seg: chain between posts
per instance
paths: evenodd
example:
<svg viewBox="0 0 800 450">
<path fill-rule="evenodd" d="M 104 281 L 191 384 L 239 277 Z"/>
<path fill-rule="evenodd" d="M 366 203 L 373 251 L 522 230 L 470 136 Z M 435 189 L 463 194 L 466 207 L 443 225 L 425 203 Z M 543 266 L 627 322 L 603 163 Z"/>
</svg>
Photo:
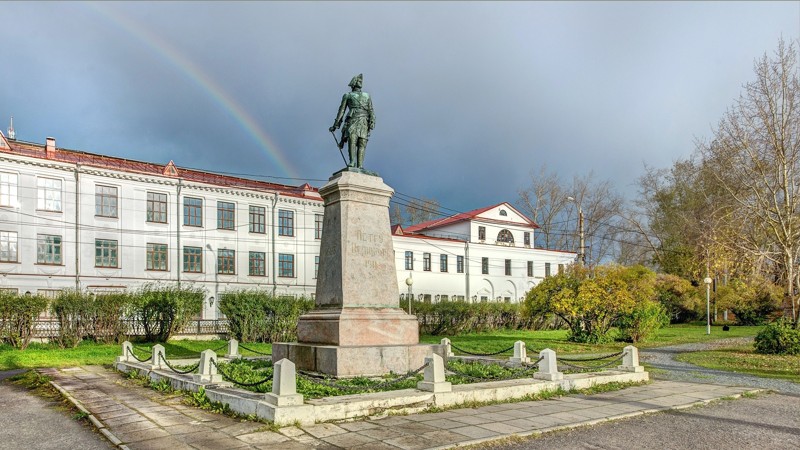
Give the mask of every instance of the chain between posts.
<svg viewBox="0 0 800 450">
<path fill-rule="evenodd" d="M 298 377 L 299 377 L 313 383 L 345 391 L 361 391 L 381 389 L 399 383 L 416 376 L 426 368 L 429 363 L 425 363 L 419 368 L 414 371 L 408 373 L 399 378 L 380 383 L 376 385 L 368 386 L 353 386 L 343 385 L 323 379 L 319 379 L 299 372 L 297 372 Z"/>
<path fill-rule="evenodd" d="M 570 358 L 558 357 L 557 359 L 561 361 L 581 362 L 585 362 L 596 361 L 606 359 L 623 355 L 624 351 L 620 352 L 591 358 Z"/>
<path fill-rule="evenodd" d="M 141 359 L 135 355 L 129 347 L 126 347 L 126 350 L 130 356 L 131 356 L 138 361 L 144 363 L 151 360 L 152 359 L 152 355 L 148 357 L 145 359 Z"/>
<path fill-rule="evenodd" d="M 188 374 L 195 371 L 199 366 L 199 362 L 193 366 L 189 367 L 191 368 L 185 371 L 174 368 L 166 359 L 162 353 L 159 353 L 159 357 L 161 361 L 162 361 L 166 364 L 168 368 L 175 372 L 179 374 Z"/>
<path fill-rule="evenodd" d="M 477 377 L 461 372 L 454 370 L 449 367 L 447 369 L 451 374 L 469 379 L 475 381 L 502 381 L 514 379 L 522 379 L 538 371 L 537 364 L 545 358 L 541 356 L 537 361 L 525 365 L 530 367 L 530 368 L 515 372 L 507 376 L 495 378 L 491 377 Z"/>
<path fill-rule="evenodd" d="M 561 358 L 557 359 L 565 366 L 573 368 L 580 370 L 592 370 L 605 368 L 613 365 L 623 359 L 627 352 L 621 352 L 611 356 L 617 356 L 617 358 L 613 359 L 606 363 L 598 365 L 588 366 L 584 366 L 572 364 L 568 362 L 561 360 Z M 596 359 L 587 359 L 586 361 L 598 360 Z"/>
<path fill-rule="evenodd" d="M 251 352 L 257 354 L 267 356 L 272 356 L 271 353 L 266 353 L 254 350 L 247 347 L 246 347 L 240 343 L 238 346 L 240 348 Z"/>
<path fill-rule="evenodd" d="M 272 380 L 273 375 L 271 374 L 259 381 L 252 383 L 246 383 L 240 382 L 234 379 L 227 374 L 220 368 L 215 359 L 211 359 L 211 362 L 221 375 L 226 380 L 238 386 L 247 387 L 252 387 L 260 385 Z"/>
<path fill-rule="evenodd" d="M 464 353 L 473 356 L 494 356 L 510 351 L 514 349 L 514 345 L 508 348 L 492 353 L 474 353 L 463 349 L 458 347 L 451 342 L 450 347 L 462 353 Z"/>
<path fill-rule="evenodd" d="M 213 349 L 214 353 L 218 353 L 221 350 L 225 349 L 228 345 L 227 341 L 226 343 L 225 343 L 219 347 L 215 349 Z M 202 352 L 201 353 L 202 355 Z"/>
</svg>

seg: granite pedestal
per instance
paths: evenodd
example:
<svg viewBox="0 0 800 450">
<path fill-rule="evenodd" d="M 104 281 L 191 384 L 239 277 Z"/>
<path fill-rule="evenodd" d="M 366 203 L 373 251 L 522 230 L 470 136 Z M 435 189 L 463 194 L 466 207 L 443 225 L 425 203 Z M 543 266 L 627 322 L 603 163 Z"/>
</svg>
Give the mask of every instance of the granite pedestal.
<svg viewBox="0 0 800 450">
<path fill-rule="evenodd" d="M 399 309 L 399 297 L 388 207 L 393 191 L 380 177 L 346 169 L 335 174 L 320 190 L 325 206 L 317 285 L 314 310 L 300 317 L 298 323 L 298 343 L 273 343 L 273 361 L 287 358 L 296 364 L 297 369 L 318 372 L 338 377 L 377 376 L 391 372 L 402 373 L 418 369 L 428 354 L 440 346 L 419 345 L 417 318 Z"/>
</svg>

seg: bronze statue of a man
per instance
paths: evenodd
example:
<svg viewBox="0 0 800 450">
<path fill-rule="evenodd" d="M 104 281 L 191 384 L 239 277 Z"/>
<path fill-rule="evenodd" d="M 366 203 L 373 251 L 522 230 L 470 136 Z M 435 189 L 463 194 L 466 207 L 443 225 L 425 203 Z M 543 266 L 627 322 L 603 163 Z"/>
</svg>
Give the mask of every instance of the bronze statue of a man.
<svg viewBox="0 0 800 450">
<path fill-rule="evenodd" d="M 367 143 L 371 132 L 374 128 L 375 120 L 372 102 L 368 93 L 361 91 L 363 80 L 363 75 L 359 74 L 350 81 L 351 92 L 344 94 L 335 121 L 328 131 L 333 132 L 341 126 L 346 107 L 348 111 L 342 133 L 342 138 L 339 144 L 340 150 L 348 141 L 349 161 L 348 167 L 363 169 L 363 165 Z"/>
</svg>

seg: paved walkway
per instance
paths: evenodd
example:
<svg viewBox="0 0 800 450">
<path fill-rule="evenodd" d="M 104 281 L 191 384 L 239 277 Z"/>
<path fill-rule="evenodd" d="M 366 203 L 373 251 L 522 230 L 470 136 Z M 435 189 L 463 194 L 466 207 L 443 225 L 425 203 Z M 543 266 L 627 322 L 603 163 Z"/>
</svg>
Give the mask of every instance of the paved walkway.
<svg viewBox="0 0 800 450">
<path fill-rule="evenodd" d="M 46 371 L 63 390 L 91 413 L 93 421 L 121 447 L 135 450 L 156 449 L 230 449 L 247 448 L 270 449 L 346 448 L 351 449 L 421 449 L 442 448 L 481 442 L 511 435 L 528 435 L 591 424 L 663 410 L 683 408 L 707 401 L 741 394 L 749 389 L 726 386 L 669 381 L 659 381 L 618 391 L 588 396 L 574 395 L 543 401 L 530 401 L 454 410 L 438 413 L 418 414 L 335 424 L 326 423 L 302 427 L 285 427 L 276 432 L 269 431 L 260 423 L 244 422 L 183 405 L 179 396 L 161 394 L 148 388 L 140 387 L 115 372 L 95 366 Z"/>
</svg>

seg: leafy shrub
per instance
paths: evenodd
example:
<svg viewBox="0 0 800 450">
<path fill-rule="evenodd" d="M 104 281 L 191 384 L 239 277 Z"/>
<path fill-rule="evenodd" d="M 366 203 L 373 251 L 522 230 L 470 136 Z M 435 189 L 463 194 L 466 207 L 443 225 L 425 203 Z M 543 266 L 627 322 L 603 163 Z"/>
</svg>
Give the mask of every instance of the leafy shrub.
<svg viewBox="0 0 800 450">
<path fill-rule="evenodd" d="M 761 278 L 754 277 L 746 280 L 735 279 L 730 281 L 727 286 L 722 286 L 717 289 L 715 301 L 718 307 L 731 310 L 735 315 L 737 325 L 762 325 L 771 314 L 779 308 L 782 297 L 782 289 Z"/>
<path fill-rule="evenodd" d="M 6 292 L 0 292 L 0 338 L 4 342 L 9 344 L 19 349 L 23 349 L 27 348 L 33 334 L 34 323 L 38 316 L 46 310 L 48 301 L 46 298 L 39 296 L 22 296 Z"/>
<path fill-rule="evenodd" d="M 233 337 L 243 342 L 270 342 L 291 341 L 296 339 L 297 323 L 300 316 L 314 308 L 314 301 L 304 298 L 297 299 L 290 296 L 280 296 L 276 297 L 265 291 L 253 290 L 230 291 L 220 298 L 220 310 L 228 319 L 230 332 Z"/>
<path fill-rule="evenodd" d="M 130 309 L 130 315 L 141 322 L 147 341 L 165 342 L 176 332 L 186 326 L 193 316 L 200 314 L 205 296 L 203 290 L 197 288 L 184 286 L 167 286 L 147 284 L 143 286 L 132 297 Z"/>
<path fill-rule="evenodd" d="M 126 311 L 130 308 L 132 301 L 131 295 L 127 293 L 104 293 L 95 296 L 95 303 L 93 323 L 93 327 L 91 335 L 96 341 L 104 343 L 120 342 L 125 334 L 125 326 L 123 320 Z"/>
<path fill-rule="evenodd" d="M 634 343 L 645 341 L 649 337 L 656 331 L 661 328 L 668 325 L 670 320 L 666 309 L 662 304 L 655 301 L 647 300 L 636 305 L 631 312 L 622 315 L 618 322 L 619 332 L 621 340 Z"/>
<path fill-rule="evenodd" d="M 660 274 L 656 275 L 655 290 L 656 300 L 663 305 L 669 317 L 671 323 L 686 323 L 701 318 L 705 313 L 705 303 L 704 298 L 696 288 L 692 285 L 690 281 L 674 275 L 664 274 Z"/>
<path fill-rule="evenodd" d="M 412 301 L 412 314 L 416 315 L 420 324 L 420 332 L 424 334 L 439 335 L 454 335 L 468 331 L 472 332 L 491 331 L 502 329 L 513 329 L 528 328 L 531 322 L 521 314 L 521 304 L 498 302 L 472 303 L 461 301 L 430 303 Z M 408 311 L 408 300 L 401 300 L 400 307 Z"/>
<path fill-rule="evenodd" d="M 94 296 L 75 290 L 66 290 L 59 293 L 58 297 L 54 299 L 50 309 L 59 321 L 59 332 L 56 340 L 61 348 L 71 347 L 74 348 L 85 338 L 90 334 L 93 327 L 93 320 L 95 313 L 95 305 Z"/>
<path fill-rule="evenodd" d="M 795 329 L 790 321 L 781 318 L 779 320 L 769 324 L 756 335 L 754 343 L 756 353 L 769 354 L 794 355 L 800 354 L 800 329 Z"/>
</svg>

